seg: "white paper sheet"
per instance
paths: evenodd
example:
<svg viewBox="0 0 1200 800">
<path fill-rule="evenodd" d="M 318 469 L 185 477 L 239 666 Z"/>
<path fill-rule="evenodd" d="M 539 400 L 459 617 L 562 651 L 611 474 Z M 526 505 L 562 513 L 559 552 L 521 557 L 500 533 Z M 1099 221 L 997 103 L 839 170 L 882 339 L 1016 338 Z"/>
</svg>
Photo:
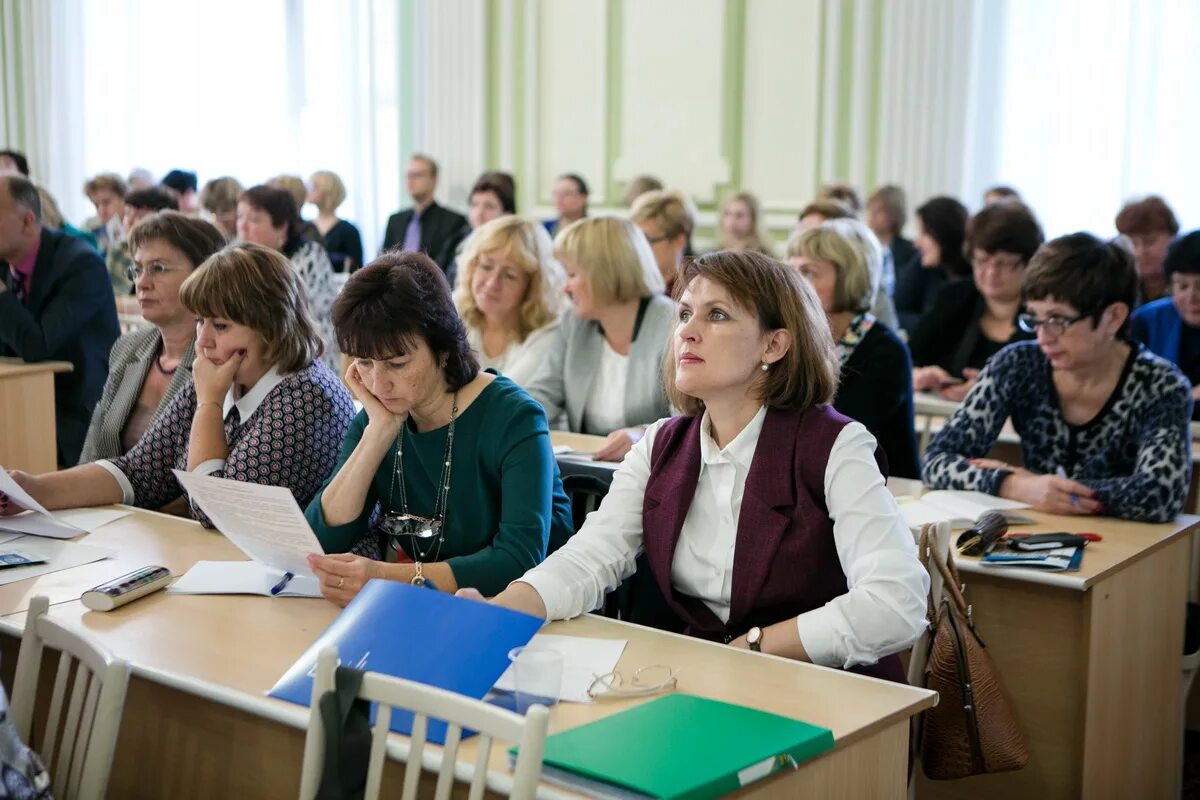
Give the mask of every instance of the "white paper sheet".
<svg viewBox="0 0 1200 800">
<path fill-rule="evenodd" d="M 131 512 L 89 508 L 60 510 L 53 513 L 47 510 L 16 483 L 0 465 L 0 490 L 18 505 L 29 510 L 23 513 L 9 517 L 0 517 L 0 530 L 4 530 L 59 539 L 68 539 L 89 532 L 127 515 Z"/>
<path fill-rule="evenodd" d="M 527 648 L 551 650 L 560 654 L 563 659 L 562 685 L 559 700 L 582 703 L 593 702 L 586 692 L 597 676 L 614 670 L 626 645 L 627 640 L 597 639 L 538 633 L 531 640 Z M 515 691 L 514 675 L 511 665 L 493 686 L 498 691 Z"/>
<path fill-rule="evenodd" d="M 166 590 L 170 594 L 251 594 L 271 596 L 271 589 L 283 578 L 283 572 L 253 561 L 199 561 Z M 318 581 L 313 577 L 298 575 L 289 582 L 284 590 L 274 596 L 285 597 L 321 597 Z"/>
<path fill-rule="evenodd" d="M 45 558 L 47 563 L 37 564 L 0 570 L 0 585 L 11 583 L 83 565 L 111 557 L 113 552 L 106 549 L 84 544 L 61 541 L 30 535 L 19 537 L 4 544 L 5 549 L 20 551 L 32 557 Z"/>
<path fill-rule="evenodd" d="M 194 502 L 205 512 L 218 530 L 252 559 L 281 572 L 287 571 L 299 576 L 315 577 L 307 563 L 307 555 L 324 551 L 289 489 L 197 475 L 173 469 L 175 476 Z"/>
</svg>

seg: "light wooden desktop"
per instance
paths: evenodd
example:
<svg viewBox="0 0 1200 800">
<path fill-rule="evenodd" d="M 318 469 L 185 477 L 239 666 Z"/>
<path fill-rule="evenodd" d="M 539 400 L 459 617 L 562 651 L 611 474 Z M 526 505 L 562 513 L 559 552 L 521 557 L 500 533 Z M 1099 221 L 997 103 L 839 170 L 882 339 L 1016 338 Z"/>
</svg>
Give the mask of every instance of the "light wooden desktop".
<svg viewBox="0 0 1200 800">
<path fill-rule="evenodd" d="M 1104 538 L 1087 546 L 1079 572 L 1054 574 L 1028 569 L 997 569 L 981 566 L 976 558 L 957 558 L 978 630 L 1003 678 L 1031 747 L 1030 763 L 1021 771 L 951 782 L 918 781 L 918 798 L 1118 798 L 1170 796 L 1182 768 L 1179 762 L 1181 663 L 1191 541 L 1200 518 L 1185 515 L 1168 524 L 1143 524 L 1108 518 L 1058 516 L 1024 511 L 1038 522 L 1019 530 L 1097 532 Z M 892 479 L 888 484 L 898 495 L 914 494 L 915 482 Z"/>
<path fill-rule="evenodd" d="M 141 511 L 83 538 L 119 552 L 115 559 L 0 587 L 0 643 L 5 674 L 11 678 L 18 634 L 31 596 L 49 594 L 54 617 L 82 628 L 133 665 L 134 672 L 109 793 L 112 797 L 289 797 L 297 793 L 307 709 L 265 697 L 265 692 L 336 617 L 337 609 L 321 599 L 153 595 L 110 613 L 88 612 L 76 599 L 84 589 L 146 564 L 164 564 L 178 575 L 196 561 L 244 558 L 224 537 L 189 521 Z M 745 797 L 903 797 L 905 793 L 909 718 L 935 702 L 930 692 L 727 647 L 594 616 L 549 625 L 550 633 L 629 640 L 618 667 L 625 673 L 653 663 L 679 668 L 679 690 L 739 703 L 832 728 L 837 749 L 790 772 L 748 788 Z M 566 729 L 645 701 L 619 701 L 587 705 L 561 704 L 552 712 L 552 731 Z M 489 765 L 489 784 L 501 790 L 509 779 L 502 749 Z M 460 772 L 469 773 L 473 747 L 470 743 L 460 752 Z M 397 758 L 406 752 L 406 738 L 393 735 L 390 749 Z M 389 784 L 397 787 L 401 766 L 389 765 Z M 545 786 L 546 797 L 567 796 Z"/>
<path fill-rule="evenodd" d="M 73 364 L 55 361 L 30 363 L 10 358 L 0 358 L 0 464 L 9 469 L 18 469 L 37 473 L 57 470 L 54 374 L 73 371 Z"/>
</svg>

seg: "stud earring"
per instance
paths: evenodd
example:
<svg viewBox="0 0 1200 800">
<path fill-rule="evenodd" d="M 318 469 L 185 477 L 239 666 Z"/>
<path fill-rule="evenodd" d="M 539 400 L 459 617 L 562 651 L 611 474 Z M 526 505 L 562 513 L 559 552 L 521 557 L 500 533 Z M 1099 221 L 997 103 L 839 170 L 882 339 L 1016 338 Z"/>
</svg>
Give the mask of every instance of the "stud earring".
<svg viewBox="0 0 1200 800">
<path fill-rule="evenodd" d="M 761 370 L 766 373 L 769 369 L 769 365 L 765 362 L 761 364 Z"/>
</svg>

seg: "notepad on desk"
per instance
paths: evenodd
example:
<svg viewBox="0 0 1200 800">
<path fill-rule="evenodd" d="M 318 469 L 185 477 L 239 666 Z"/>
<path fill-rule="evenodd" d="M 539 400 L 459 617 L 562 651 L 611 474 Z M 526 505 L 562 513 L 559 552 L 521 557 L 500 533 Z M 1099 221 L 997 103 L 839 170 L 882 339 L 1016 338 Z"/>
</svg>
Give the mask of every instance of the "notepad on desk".
<svg viewBox="0 0 1200 800">
<path fill-rule="evenodd" d="M 945 520 L 954 528 L 969 528 L 985 513 L 998 512 L 1004 515 L 1010 524 L 1030 524 L 1035 520 L 1012 512 L 1031 507 L 1027 504 L 977 491 L 961 490 L 936 490 L 925 493 L 919 498 L 897 498 L 898 505 L 907 525 L 912 528 Z"/>
<path fill-rule="evenodd" d="M 316 578 L 311 576 L 293 576 L 279 591 L 272 591 L 282 582 L 285 572 L 254 561 L 198 561 L 187 572 L 167 589 L 168 594 L 242 594 L 287 597 L 321 597 L 320 587 Z"/>
<path fill-rule="evenodd" d="M 789 718 L 701 697 L 678 693 L 667 695 L 619 713 L 548 737 L 545 741 L 543 779 L 592 797 L 625 800 L 648 798 L 674 798 L 696 800 L 719 797 L 826 752 L 835 746 L 831 730 Z"/>
<path fill-rule="evenodd" d="M 981 558 L 980 563 L 985 566 L 999 568 L 1020 567 L 1054 571 L 1075 571 L 1079 569 L 1085 547 L 1080 546 L 1022 552 L 1016 551 L 995 551 Z"/>
</svg>

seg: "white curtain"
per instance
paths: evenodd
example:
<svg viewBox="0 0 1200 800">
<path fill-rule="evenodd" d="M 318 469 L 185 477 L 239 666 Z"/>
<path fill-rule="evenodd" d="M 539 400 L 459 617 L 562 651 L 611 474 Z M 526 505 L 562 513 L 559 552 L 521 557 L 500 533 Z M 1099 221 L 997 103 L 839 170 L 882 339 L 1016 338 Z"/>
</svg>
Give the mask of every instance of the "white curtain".
<svg viewBox="0 0 1200 800">
<path fill-rule="evenodd" d="M 996 178 L 1015 185 L 1037 211 L 1049 237 L 1083 229 L 1111 236 L 1115 215 L 1126 197 L 1147 193 L 1161 193 L 1174 209 L 1185 230 L 1200 226 L 1200 182 L 1195 179 L 1200 162 L 1200 107 L 1194 96 L 1200 81 L 1200 5 L 1193 0 L 1010 0 L 1006 5 Z"/>
<path fill-rule="evenodd" d="M 0 0 L 0 136 L 0 146 L 23 151 L 29 158 L 31 177 L 44 185 L 61 200 L 78 193 L 83 169 L 83 149 L 79 131 L 83 123 L 82 57 L 84 45 L 82 0 Z"/>
<path fill-rule="evenodd" d="M 82 72 L 84 114 L 80 134 L 84 156 L 80 175 L 145 167 L 158 177 L 177 167 L 197 172 L 200 181 L 231 174 L 248 187 L 285 172 L 306 178 L 318 168 L 336 171 L 347 184 L 348 197 L 338 214 L 359 226 L 369 258 L 381 242 L 383 221 L 401 204 L 399 134 L 401 73 L 398 66 L 399 4 L 394 0 L 331 3 L 321 0 L 210 0 L 204 3 L 163 3 L 150 0 L 85 0 L 83 17 L 87 30 Z M 77 183 L 63 209 L 75 220 L 92 212 Z"/>
</svg>

